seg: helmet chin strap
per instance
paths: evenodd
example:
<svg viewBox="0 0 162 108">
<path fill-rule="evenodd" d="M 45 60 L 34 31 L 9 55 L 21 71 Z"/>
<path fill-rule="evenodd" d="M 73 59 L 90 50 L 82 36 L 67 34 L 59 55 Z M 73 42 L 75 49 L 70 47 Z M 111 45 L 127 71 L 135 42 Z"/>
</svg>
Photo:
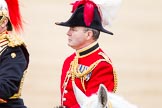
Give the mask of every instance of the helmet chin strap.
<svg viewBox="0 0 162 108">
<path fill-rule="evenodd" d="M 1 26 L 0 34 L 7 30 L 7 26 L 5 25 L 4 24 L 5 20 L 9 19 L 4 15 L 3 14 L 0 20 L 0 28 Z"/>
<path fill-rule="evenodd" d="M 3 23 L 7 18 L 5 15 L 2 15 L 2 18 L 0 20 L 0 27 Z"/>
</svg>

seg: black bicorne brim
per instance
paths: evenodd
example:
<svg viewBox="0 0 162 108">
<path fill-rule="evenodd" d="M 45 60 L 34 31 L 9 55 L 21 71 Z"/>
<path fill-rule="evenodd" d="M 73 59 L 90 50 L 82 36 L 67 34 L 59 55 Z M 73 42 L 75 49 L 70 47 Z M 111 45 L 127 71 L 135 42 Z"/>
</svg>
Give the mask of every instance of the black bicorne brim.
<svg viewBox="0 0 162 108">
<path fill-rule="evenodd" d="M 67 27 L 82 26 L 95 29 L 108 34 L 113 35 L 113 33 L 103 28 L 102 24 L 101 23 L 101 19 L 98 11 L 96 7 L 94 10 L 94 17 L 92 22 L 90 26 L 86 26 L 86 23 L 85 25 L 83 14 L 84 6 L 80 6 L 82 7 L 78 7 L 76 10 L 72 15 L 68 21 L 64 22 L 57 22 L 54 24 Z"/>
</svg>

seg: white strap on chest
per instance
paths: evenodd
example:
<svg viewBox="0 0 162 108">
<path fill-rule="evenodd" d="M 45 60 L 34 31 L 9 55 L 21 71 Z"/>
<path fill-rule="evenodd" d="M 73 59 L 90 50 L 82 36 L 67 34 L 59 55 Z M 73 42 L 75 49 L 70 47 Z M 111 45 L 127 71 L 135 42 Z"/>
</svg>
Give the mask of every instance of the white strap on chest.
<svg viewBox="0 0 162 108">
<path fill-rule="evenodd" d="M 6 49 L 8 45 L 8 41 L 6 39 L 2 39 L 1 41 L 0 39 L 0 56 L 2 54 L 5 49 Z"/>
</svg>

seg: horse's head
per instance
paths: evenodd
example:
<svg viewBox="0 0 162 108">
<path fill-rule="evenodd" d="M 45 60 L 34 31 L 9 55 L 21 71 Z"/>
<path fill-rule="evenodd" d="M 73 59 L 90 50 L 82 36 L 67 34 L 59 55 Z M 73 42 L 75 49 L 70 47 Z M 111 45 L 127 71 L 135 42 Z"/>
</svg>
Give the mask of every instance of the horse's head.
<svg viewBox="0 0 162 108">
<path fill-rule="evenodd" d="M 86 96 L 75 84 L 75 82 L 73 82 L 73 88 L 76 99 L 81 108 L 136 108 L 138 107 L 134 105 L 125 100 L 121 97 L 113 93 L 108 92 L 106 88 L 103 84 L 100 84 L 97 94 L 94 94 L 89 97 Z"/>
<path fill-rule="evenodd" d="M 73 88 L 76 99 L 81 108 L 106 108 L 107 103 L 108 99 L 107 95 L 107 91 L 104 85 L 102 83 L 100 86 L 98 90 L 97 94 L 93 94 L 92 96 L 88 97 L 76 86 L 74 82 L 73 83 Z"/>
</svg>

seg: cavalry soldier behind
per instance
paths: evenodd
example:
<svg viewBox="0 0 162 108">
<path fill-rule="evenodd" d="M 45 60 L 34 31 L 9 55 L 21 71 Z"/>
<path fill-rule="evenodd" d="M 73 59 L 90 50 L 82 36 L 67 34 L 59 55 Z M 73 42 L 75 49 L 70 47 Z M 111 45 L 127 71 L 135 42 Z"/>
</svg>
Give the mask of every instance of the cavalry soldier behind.
<svg viewBox="0 0 162 108">
<path fill-rule="evenodd" d="M 15 34 L 20 32 L 22 29 L 22 22 L 19 7 L 18 0 L 0 0 L 0 108 L 26 108 L 22 99 L 20 98 L 21 94 L 21 90 L 23 83 L 24 75 L 28 66 L 29 60 L 29 55 L 27 50 L 23 41 L 19 36 L 13 35 L 13 32 L 16 31 Z"/>
<path fill-rule="evenodd" d="M 65 59 L 62 69 L 61 80 L 61 87 L 60 85 L 61 93 L 61 105 L 66 107 L 69 108 L 80 108 L 80 107 L 77 102 L 74 94 L 72 85 L 72 81 L 74 81 L 79 88 L 80 89 L 88 96 L 89 96 L 97 92 L 98 89 L 100 84 L 104 84 L 108 90 L 108 91 L 113 92 L 115 92 L 117 85 L 117 81 L 116 74 L 112 65 L 112 63 L 110 59 L 109 58 L 99 46 L 98 42 L 97 41 L 101 32 L 108 33 L 106 34 L 113 35 L 113 33 L 105 29 L 104 29 L 103 25 L 111 24 L 110 23 L 110 15 L 112 14 L 104 10 L 106 9 L 113 8 L 109 5 L 113 4 L 115 7 L 119 5 L 120 0 L 112 0 L 113 3 L 106 1 L 107 3 L 103 2 L 106 0 L 80 0 L 73 3 L 72 15 L 68 21 L 64 22 L 57 22 L 56 24 L 61 26 L 65 26 L 69 27 L 69 29 L 67 33 L 68 37 L 68 45 L 77 51 Z M 106 6 L 108 7 L 103 7 Z"/>
</svg>

